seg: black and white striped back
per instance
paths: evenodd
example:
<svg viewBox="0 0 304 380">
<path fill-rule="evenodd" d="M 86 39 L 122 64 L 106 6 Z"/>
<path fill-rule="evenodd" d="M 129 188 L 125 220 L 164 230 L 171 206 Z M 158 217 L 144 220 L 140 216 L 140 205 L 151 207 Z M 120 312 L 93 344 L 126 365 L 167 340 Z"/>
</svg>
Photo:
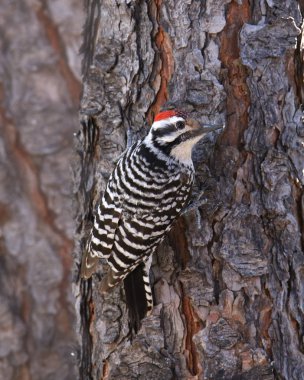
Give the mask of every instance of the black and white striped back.
<svg viewBox="0 0 304 380">
<path fill-rule="evenodd" d="M 165 234 L 170 228 L 174 220 L 180 213 L 188 199 L 193 179 L 193 168 L 179 163 L 148 145 L 144 140 L 133 145 L 119 161 L 109 180 L 101 203 L 96 214 L 89 248 L 93 256 L 107 259 L 112 271 L 108 286 L 110 287 L 125 278 L 128 273 L 136 268 L 139 263 L 148 259 L 163 239 Z"/>
</svg>

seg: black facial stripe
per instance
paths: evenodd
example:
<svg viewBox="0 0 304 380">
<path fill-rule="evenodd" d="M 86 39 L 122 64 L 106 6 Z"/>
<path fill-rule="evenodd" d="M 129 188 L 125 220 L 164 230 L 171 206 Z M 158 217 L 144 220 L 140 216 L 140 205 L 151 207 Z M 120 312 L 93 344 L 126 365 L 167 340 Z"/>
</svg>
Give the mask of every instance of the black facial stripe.
<svg viewBox="0 0 304 380">
<path fill-rule="evenodd" d="M 192 131 L 188 131 L 180 135 L 171 142 L 170 142 L 165 145 L 160 145 L 157 141 L 157 139 L 153 139 L 153 142 L 156 147 L 164 153 L 168 155 L 170 155 L 171 152 L 173 148 L 174 148 L 184 141 L 185 141 L 191 138 L 195 137 L 196 134 Z"/>
<path fill-rule="evenodd" d="M 162 137 L 176 131 L 175 126 L 176 125 L 168 124 L 166 126 L 153 130 L 152 135 L 153 133 L 153 137 L 158 138 L 158 137 Z"/>
<path fill-rule="evenodd" d="M 176 138 L 175 140 L 170 143 L 170 145 L 173 145 L 173 147 L 177 145 L 178 145 L 184 141 L 185 141 L 191 138 L 195 137 L 195 133 L 192 132 L 194 131 L 188 131 L 184 133 L 183 133 Z"/>
</svg>

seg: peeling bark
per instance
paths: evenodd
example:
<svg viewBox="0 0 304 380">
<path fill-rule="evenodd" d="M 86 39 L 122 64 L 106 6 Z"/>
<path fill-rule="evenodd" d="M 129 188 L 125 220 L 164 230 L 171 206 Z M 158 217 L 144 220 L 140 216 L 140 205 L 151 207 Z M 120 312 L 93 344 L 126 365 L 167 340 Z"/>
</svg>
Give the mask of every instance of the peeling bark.
<svg viewBox="0 0 304 380">
<path fill-rule="evenodd" d="M 194 196 L 204 191 L 198 212 L 191 212 L 179 219 L 153 259 L 151 278 L 154 286 L 155 305 L 152 316 L 146 317 L 138 334 L 131 343 L 123 287 L 117 286 L 110 294 L 102 295 L 99 290 L 100 280 L 98 274 L 86 283 L 80 280 L 75 269 L 75 294 L 77 298 L 78 332 L 81 343 L 80 378 L 89 379 L 237 379 L 304 379 L 302 334 L 303 326 L 303 167 L 302 78 L 301 15 L 298 1 L 237 1 L 221 0 L 200 2 L 175 0 L 142 2 L 132 1 L 88 0 L 83 50 L 84 89 L 81 104 L 82 127 L 77 140 L 79 159 L 75 169 L 75 186 L 78 200 L 76 250 L 75 261 L 79 265 L 94 211 L 115 161 L 128 143 L 145 135 L 154 115 L 166 100 L 182 101 L 186 109 L 201 122 L 217 123 L 225 121 L 226 129 L 218 139 L 213 136 L 198 146 L 194 156 L 197 174 Z M 100 262 L 100 271 L 107 271 L 107 264 Z"/>
</svg>

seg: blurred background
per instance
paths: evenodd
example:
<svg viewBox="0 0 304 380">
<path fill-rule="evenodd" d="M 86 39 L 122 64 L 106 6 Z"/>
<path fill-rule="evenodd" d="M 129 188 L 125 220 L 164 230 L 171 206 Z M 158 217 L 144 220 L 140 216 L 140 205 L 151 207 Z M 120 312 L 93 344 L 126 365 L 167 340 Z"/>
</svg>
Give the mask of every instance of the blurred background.
<svg viewBox="0 0 304 380">
<path fill-rule="evenodd" d="M 1 45 L 0 66 L 0 214 L 1 238 L 0 247 L 0 379 L 40 379 L 77 379 L 75 368 L 77 353 L 77 344 L 74 333 L 74 300 L 71 289 L 71 272 L 74 228 L 72 208 L 73 196 L 71 166 L 73 151 L 73 133 L 78 130 L 78 111 L 81 86 L 81 77 L 80 73 L 81 59 L 79 52 L 84 15 L 83 2 L 74 0 L 24 0 L 2 0 L 0 6 L 0 41 Z"/>
</svg>

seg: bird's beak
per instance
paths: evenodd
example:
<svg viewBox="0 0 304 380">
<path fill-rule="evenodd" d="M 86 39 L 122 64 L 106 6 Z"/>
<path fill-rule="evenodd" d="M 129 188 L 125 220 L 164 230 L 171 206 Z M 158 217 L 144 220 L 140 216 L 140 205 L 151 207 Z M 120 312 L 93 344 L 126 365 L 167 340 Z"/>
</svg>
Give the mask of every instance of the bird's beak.
<svg viewBox="0 0 304 380">
<path fill-rule="evenodd" d="M 191 128 L 193 133 L 198 136 L 201 135 L 203 135 L 210 132 L 221 129 L 224 129 L 224 125 L 214 124 L 199 124 L 196 120 L 190 119 L 187 120 L 187 126 L 188 124 Z"/>
<path fill-rule="evenodd" d="M 204 124 L 202 125 L 198 128 L 201 132 L 202 133 L 209 133 L 209 132 L 221 129 L 224 129 L 225 126 L 224 125 L 208 124 Z"/>
</svg>

